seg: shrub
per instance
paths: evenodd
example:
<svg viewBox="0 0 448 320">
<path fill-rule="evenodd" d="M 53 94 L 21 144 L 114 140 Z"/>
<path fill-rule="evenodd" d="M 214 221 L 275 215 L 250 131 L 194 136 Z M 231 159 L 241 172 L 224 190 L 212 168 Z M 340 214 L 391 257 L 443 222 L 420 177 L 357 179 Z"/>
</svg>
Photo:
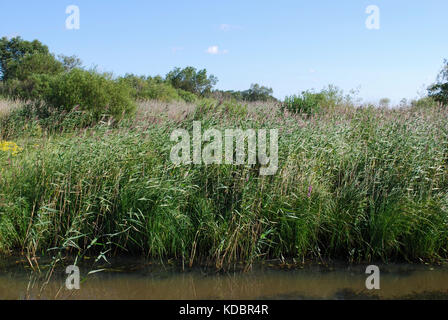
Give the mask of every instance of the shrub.
<svg viewBox="0 0 448 320">
<path fill-rule="evenodd" d="M 299 95 L 293 95 L 285 98 L 283 105 L 283 109 L 285 109 L 293 113 L 299 113 L 311 115 L 316 113 L 320 111 L 322 103 L 325 101 L 323 93 L 316 93 L 306 90 L 308 91 L 304 91 Z"/>
<path fill-rule="evenodd" d="M 344 91 L 333 85 L 329 85 L 317 93 L 312 90 L 303 91 L 300 95 L 293 95 L 285 98 L 282 108 L 294 113 L 301 113 L 311 115 L 323 111 L 329 111 L 341 106 L 353 106 L 354 104 L 353 98 L 351 94 L 344 95 Z"/>
<path fill-rule="evenodd" d="M 437 107 L 438 103 L 433 97 L 427 96 L 429 97 L 425 97 L 415 100 L 411 101 L 411 108 L 415 110 L 424 109 L 429 109 Z"/>
<path fill-rule="evenodd" d="M 177 92 L 180 98 L 184 101 L 188 103 L 193 103 L 197 101 L 197 96 L 194 94 L 187 91 L 186 91 L 179 89 Z"/>
<path fill-rule="evenodd" d="M 143 88 L 137 92 L 137 98 L 144 100 L 157 100 L 167 102 L 180 99 L 176 89 L 175 89 L 170 85 L 165 83 L 147 82 Z"/>
<path fill-rule="evenodd" d="M 119 82 L 124 83 L 134 89 L 133 95 L 136 100 L 156 100 L 165 102 L 169 102 L 178 100 L 182 100 L 186 102 L 195 102 L 197 98 L 196 94 L 180 89 L 175 89 L 170 83 L 166 82 L 159 76 L 153 77 L 138 76 L 130 74 L 119 79 Z"/>
<path fill-rule="evenodd" d="M 28 78 L 23 80 L 15 79 L 8 80 L 4 85 L 3 91 L 5 96 L 15 99 L 28 100 L 39 100 L 44 99 L 44 93 L 46 90 L 50 90 L 51 75 L 41 74 L 31 74 Z"/>
<path fill-rule="evenodd" d="M 56 60 L 56 59 L 53 55 L 45 53 L 35 53 L 33 54 L 27 54 L 21 59 L 10 64 L 10 68 L 14 71 L 15 78 L 22 81 L 27 79 L 31 76 L 37 74 L 55 75 L 64 71 L 64 68 L 62 63 Z"/>
<path fill-rule="evenodd" d="M 123 82 L 115 81 L 107 74 L 100 74 L 94 71 L 87 71 L 79 69 L 74 69 L 68 73 L 63 73 L 56 76 L 43 76 L 37 77 L 36 81 L 35 98 L 39 98 L 43 100 L 51 106 L 59 110 L 63 110 L 68 112 L 77 106 L 81 110 L 87 111 L 96 118 L 104 114 L 111 115 L 115 117 L 119 117 L 124 114 L 128 114 L 134 112 L 136 107 L 132 97 L 132 89 Z"/>
</svg>

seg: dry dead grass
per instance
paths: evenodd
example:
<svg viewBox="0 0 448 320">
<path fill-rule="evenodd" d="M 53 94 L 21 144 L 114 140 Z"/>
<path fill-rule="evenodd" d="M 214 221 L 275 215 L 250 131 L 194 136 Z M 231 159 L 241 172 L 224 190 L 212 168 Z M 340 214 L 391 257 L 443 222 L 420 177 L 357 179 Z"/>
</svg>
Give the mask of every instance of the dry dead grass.
<svg viewBox="0 0 448 320">
<path fill-rule="evenodd" d="M 138 106 L 136 117 L 136 122 L 142 122 L 157 123 L 161 122 L 165 120 L 172 120 L 178 122 L 183 120 L 187 118 L 190 113 L 194 112 L 196 105 L 191 103 L 188 103 L 180 101 L 164 102 L 153 100 L 147 101 L 139 101 Z"/>
<path fill-rule="evenodd" d="M 13 110 L 18 108 L 24 103 L 19 100 L 1 99 L 0 100 L 0 117 L 7 115 Z"/>
</svg>

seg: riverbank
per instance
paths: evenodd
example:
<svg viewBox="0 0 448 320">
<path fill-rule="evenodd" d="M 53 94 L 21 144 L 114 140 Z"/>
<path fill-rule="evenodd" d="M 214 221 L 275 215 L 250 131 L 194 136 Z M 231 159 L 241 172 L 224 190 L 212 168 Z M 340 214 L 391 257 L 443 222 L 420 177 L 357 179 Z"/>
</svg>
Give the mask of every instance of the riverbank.
<svg viewBox="0 0 448 320">
<path fill-rule="evenodd" d="M 299 261 L 306 259 L 335 258 L 351 262 L 366 262 L 375 260 L 439 261 L 448 258 L 448 114 L 445 108 L 412 109 L 342 108 L 311 117 L 289 114 L 275 104 L 257 103 L 242 105 L 206 101 L 198 104 L 146 102 L 141 104 L 135 117 L 116 123 L 110 118 L 92 127 L 83 127 L 83 113 L 77 111 L 65 116 L 42 119 L 26 118 L 20 104 L 3 112 L 0 130 L 3 141 L 13 142 L 18 148 L 0 151 L 0 253 L 20 252 L 30 257 L 58 252 L 82 255 L 92 253 L 109 257 L 124 253 L 164 260 L 175 259 L 188 267 L 207 262 L 220 269 L 241 261 L 248 265 L 268 259 L 294 258 Z M 199 121 L 204 129 L 278 129 L 278 170 L 274 176 L 260 176 L 258 165 L 175 165 L 169 157 L 175 143 L 169 138 L 174 129 L 192 130 L 194 121 Z"/>
</svg>

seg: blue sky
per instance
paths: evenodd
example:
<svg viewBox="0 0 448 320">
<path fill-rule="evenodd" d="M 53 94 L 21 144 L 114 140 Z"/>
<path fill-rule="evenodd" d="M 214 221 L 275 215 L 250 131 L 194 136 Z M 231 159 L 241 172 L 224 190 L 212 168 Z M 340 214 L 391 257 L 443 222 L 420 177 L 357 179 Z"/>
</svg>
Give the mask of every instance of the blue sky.
<svg viewBox="0 0 448 320">
<path fill-rule="evenodd" d="M 32 0 L 1 1 L 0 8 L 0 36 L 21 36 L 27 40 L 38 39 L 48 45 L 55 54 L 78 55 L 87 66 L 96 66 L 103 71 L 110 71 L 117 75 L 128 73 L 151 75 L 165 74 L 176 66 L 184 67 L 190 65 L 200 68 L 205 68 L 220 79 L 217 88 L 243 90 L 256 82 L 273 88 L 275 97 L 281 98 L 311 88 L 320 89 L 328 84 L 334 84 L 347 91 L 360 87 L 359 96 L 367 103 L 387 96 L 397 103 L 402 98 L 415 98 L 425 87 L 435 80 L 444 58 L 448 58 L 448 44 L 446 32 L 448 28 L 448 0 L 409 1 L 401 0 L 307 0 L 284 0 L 168 1 L 134 0 L 121 1 L 103 0 Z M 65 11 L 68 5 L 77 5 L 80 9 L 80 30 L 67 30 L 65 26 L 67 15 Z M 364 25 L 368 15 L 365 11 L 369 5 L 376 5 L 380 10 L 380 30 L 370 30 Z"/>
</svg>

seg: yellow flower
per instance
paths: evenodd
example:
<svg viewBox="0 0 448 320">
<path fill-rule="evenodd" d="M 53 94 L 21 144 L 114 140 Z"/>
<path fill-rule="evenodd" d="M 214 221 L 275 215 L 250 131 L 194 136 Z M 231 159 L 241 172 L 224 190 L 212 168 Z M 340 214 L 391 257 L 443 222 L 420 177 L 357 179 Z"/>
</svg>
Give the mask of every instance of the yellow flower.
<svg viewBox="0 0 448 320">
<path fill-rule="evenodd" d="M 13 156 L 16 156 L 19 152 L 23 151 L 23 148 L 20 148 L 16 143 L 7 141 L 0 141 L 0 151 L 7 152 L 11 152 Z"/>
</svg>

